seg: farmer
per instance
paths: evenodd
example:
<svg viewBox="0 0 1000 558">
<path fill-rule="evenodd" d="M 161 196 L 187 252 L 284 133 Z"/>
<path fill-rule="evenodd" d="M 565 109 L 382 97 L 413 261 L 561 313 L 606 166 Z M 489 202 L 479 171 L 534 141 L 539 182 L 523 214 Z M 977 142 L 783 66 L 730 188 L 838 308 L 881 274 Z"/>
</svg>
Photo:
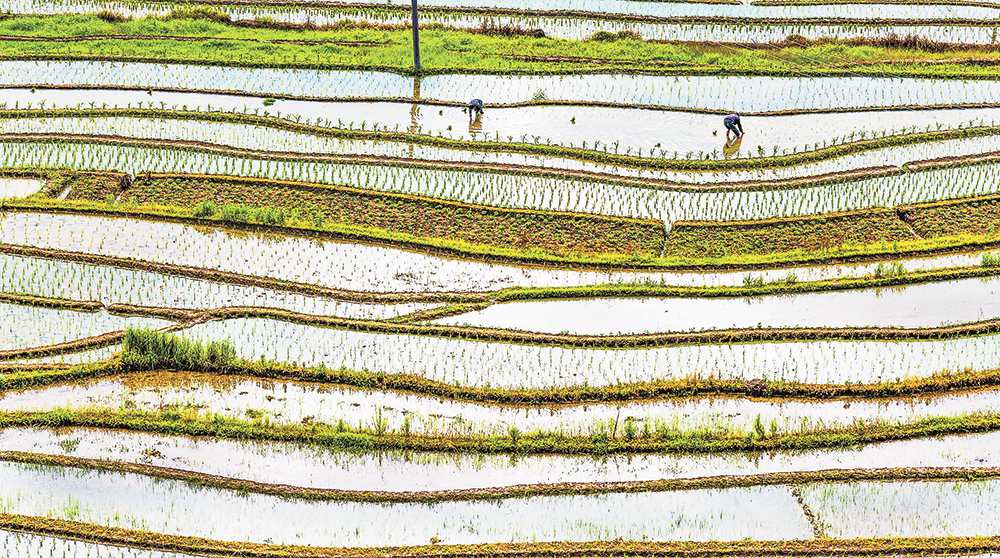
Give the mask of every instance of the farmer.
<svg viewBox="0 0 1000 558">
<path fill-rule="evenodd" d="M 724 125 L 727 130 L 727 140 L 729 139 L 730 133 L 734 134 L 736 138 L 741 138 L 744 133 L 741 123 L 740 116 L 735 113 L 724 117 Z"/>
<path fill-rule="evenodd" d="M 484 111 L 484 102 L 480 99 L 472 99 L 469 103 L 466 110 L 469 112 L 470 120 L 474 118 L 482 115 Z"/>
</svg>

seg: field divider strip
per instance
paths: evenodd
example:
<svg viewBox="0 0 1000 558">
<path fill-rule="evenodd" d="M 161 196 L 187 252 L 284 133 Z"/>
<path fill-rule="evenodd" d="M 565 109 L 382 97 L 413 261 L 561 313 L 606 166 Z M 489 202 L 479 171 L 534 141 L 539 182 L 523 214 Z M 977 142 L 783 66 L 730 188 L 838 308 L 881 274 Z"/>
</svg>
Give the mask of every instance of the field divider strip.
<svg viewBox="0 0 1000 558">
<path fill-rule="evenodd" d="M 615 541 L 517 543 L 499 543 L 471 545 L 433 545 L 402 547 L 337 548 L 305 546 L 283 546 L 259 543 L 214 540 L 188 536 L 163 534 L 118 527 L 110 527 L 59 519 L 5 513 L 0 515 L 0 529 L 139 549 L 188 553 L 214 557 L 279 558 L 513 558 L 613 557 L 626 556 L 676 558 L 719 558 L 789 556 L 799 557 L 842 556 L 926 556 L 930 554 L 966 554 L 997 551 L 1000 547 L 1000 537 L 860 538 L 848 539 L 759 541 L 685 541 L 663 542 Z"/>
<path fill-rule="evenodd" d="M 1000 467 L 902 467 L 863 469 L 833 469 L 742 475 L 728 475 L 637 481 L 548 483 L 427 491 L 373 491 L 310 487 L 262 482 L 195 471 L 119 460 L 97 459 L 19 451 L 0 451 L 0 461 L 6 462 L 104 471 L 140 475 L 156 478 L 181 481 L 212 488 L 308 500 L 384 503 L 422 503 L 510 499 L 546 496 L 660 492 L 764 486 L 789 485 L 795 490 L 801 485 L 832 482 L 976 481 L 1000 479 Z"/>
<path fill-rule="evenodd" d="M 250 421 L 212 413 L 194 414 L 171 409 L 147 411 L 102 407 L 63 408 L 38 411 L 0 411 L 0 429 L 15 427 L 89 427 L 158 434 L 276 442 L 294 442 L 341 450 L 362 451 L 417 451 L 461 454 L 578 455 L 592 456 L 663 453 L 685 455 L 835 449 L 956 434 L 993 433 L 1000 431 L 1000 413 L 986 413 L 952 416 L 935 416 L 901 423 L 868 422 L 857 425 L 765 435 L 721 432 L 708 435 L 699 431 L 672 430 L 632 437 L 597 437 L 593 435 L 573 435 L 544 431 L 510 434 L 449 435 L 410 433 L 319 422 L 293 423 Z"/>
</svg>

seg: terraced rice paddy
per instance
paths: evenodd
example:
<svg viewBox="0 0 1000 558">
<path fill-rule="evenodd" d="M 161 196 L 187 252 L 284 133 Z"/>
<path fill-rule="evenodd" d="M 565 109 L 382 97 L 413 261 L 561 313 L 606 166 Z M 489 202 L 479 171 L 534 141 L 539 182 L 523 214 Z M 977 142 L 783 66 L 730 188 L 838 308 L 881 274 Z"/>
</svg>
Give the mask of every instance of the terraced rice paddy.
<svg viewBox="0 0 1000 558">
<path fill-rule="evenodd" d="M 902 2 L 539 0 L 420 0 L 421 68 L 413 63 L 408 1 L 9 0 L 0 3 L 0 286 L 0 556 L 120 558 L 486 556 L 997 556 L 1000 473 L 1000 56 L 996 48 L 1000 4 L 980 1 Z M 733 139 L 722 118 L 738 112 L 746 135 Z"/>
</svg>

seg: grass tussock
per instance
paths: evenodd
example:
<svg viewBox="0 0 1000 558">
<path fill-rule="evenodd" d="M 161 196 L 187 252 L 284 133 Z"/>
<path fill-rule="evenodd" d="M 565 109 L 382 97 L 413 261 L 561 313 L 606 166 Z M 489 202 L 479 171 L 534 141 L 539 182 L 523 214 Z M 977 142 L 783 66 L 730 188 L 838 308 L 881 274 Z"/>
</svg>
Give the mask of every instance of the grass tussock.
<svg viewBox="0 0 1000 558">
<path fill-rule="evenodd" d="M 126 330 L 122 345 L 121 361 L 124 366 L 132 370 L 175 369 L 198 370 L 224 370 L 236 364 L 236 353 L 234 345 L 229 340 L 205 342 L 191 340 L 172 334 L 148 329 L 130 328 Z"/>
</svg>

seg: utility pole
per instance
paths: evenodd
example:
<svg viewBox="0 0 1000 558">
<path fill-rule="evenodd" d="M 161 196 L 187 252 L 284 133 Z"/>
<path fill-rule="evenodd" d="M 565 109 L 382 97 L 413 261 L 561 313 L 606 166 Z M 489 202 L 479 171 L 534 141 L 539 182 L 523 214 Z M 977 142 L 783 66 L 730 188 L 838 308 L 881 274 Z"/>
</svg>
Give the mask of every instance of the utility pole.
<svg viewBox="0 0 1000 558">
<path fill-rule="evenodd" d="M 419 72 L 421 68 L 419 41 L 419 29 L 417 0 L 411 0 L 411 18 L 412 26 L 413 48 L 414 67 L 415 71 Z"/>
</svg>

